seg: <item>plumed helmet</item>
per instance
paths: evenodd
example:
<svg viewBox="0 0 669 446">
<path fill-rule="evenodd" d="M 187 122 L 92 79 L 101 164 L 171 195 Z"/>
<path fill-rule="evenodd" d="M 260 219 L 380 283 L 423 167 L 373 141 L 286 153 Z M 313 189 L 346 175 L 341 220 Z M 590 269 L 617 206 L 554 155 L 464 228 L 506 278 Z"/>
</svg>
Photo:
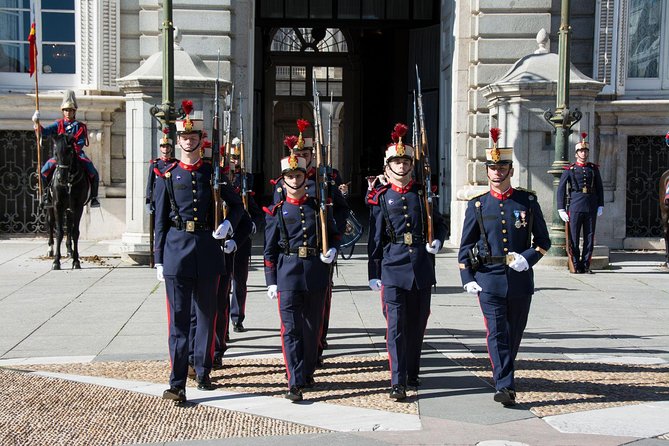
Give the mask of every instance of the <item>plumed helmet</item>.
<svg viewBox="0 0 669 446">
<path fill-rule="evenodd" d="M 502 148 L 498 147 L 498 141 L 501 134 L 501 129 L 497 128 L 490 128 L 490 136 L 493 142 L 492 148 L 486 149 L 486 165 L 495 165 L 512 164 L 513 160 L 513 148 Z"/>
<path fill-rule="evenodd" d="M 395 158 L 404 158 L 413 160 L 414 156 L 414 148 L 410 145 L 406 144 L 403 139 L 407 132 L 408 128 L 406 124 L 400 123 L 396 123 L 391 134 L 392 143 L 388 144 L 385 153 L 384 160 L 386 164 L 391 160 Z"/>
</svg>

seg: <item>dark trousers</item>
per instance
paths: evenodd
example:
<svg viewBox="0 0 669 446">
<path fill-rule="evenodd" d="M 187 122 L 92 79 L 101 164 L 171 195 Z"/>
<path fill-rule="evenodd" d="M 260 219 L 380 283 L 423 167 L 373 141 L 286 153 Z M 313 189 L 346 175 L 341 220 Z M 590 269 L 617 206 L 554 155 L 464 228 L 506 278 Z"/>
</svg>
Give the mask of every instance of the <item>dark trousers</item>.
<svg viewBox="0 0 669 446">
<path fill-rule="evenodd" d="M 242 243 L 234 254 L 233 266 L 232 295 L 230 305 L 230 317 L 233 323 L 237 324 L 243 322 L 245 318 L 245 309 L 247 294 L 247 284 L 252 243 L 250 237 L 246 242 Z"/>
<path fill-rule="evenodd" d="M 319 337 L 325 294 L 325 289 L 314 291 L 280 291 L 278 298 L 278 304 L 281 323 L 281 332 L 282 348 L 287 374 L 289 387 L 294 386 L 304 386 L 306 376 L 312 376 L 316 367 Z"/>
<path fill-rule="evenodd" d="M 170 385 L 174 387 L 185 388 L 188 368 L 189 350 L 189 337 L 191 321 L 192 307 L 196 317 L 196 327 L 193 339 L 193 363 L 196 373 L 200 376 L 206 375 L 211 371 L 213 352 L 213 332 L 215 320 L 216 298 L 216 289 L 218 285 L 218 276 L 206 278 L 187 278 L 175 276 L 165 276 L 165 285 L 167 294 L 169 335 L 168 342 L 172 369 L 170 377 Z"/>
<path fill-rule="evenodd" d="M 571 249 L 573 254 L 575 266 L 578 268 L 589 268 L 590 262 L 594 247 L 594 240 L 596 221 L 596 212 L 569 212 L 569 218 L 570 240 Z M 583 237 L 583 247 L 582 252 L 579 248 L 581 232 Z"/>
<path fill-rule="evenodd" d="M 387 323 L 386 341 L 391 371 L 391 385 L 406 385 L 407 378 L 417 378 L 420 370 L 420 361 L 423 339 L 430 312 L 431 294 L 431 287 L 417 289 L 414 283 L 411 291 L 393 286 L 383 286 L 382 297 Z"/>
<path fill-rule="evenodd" d="M 229 328 L 230 298 L 231 274 L 227 273 L 223 275 L 222 274 L 217 293 L 216 309 L 215 344 L 215 355 L 223 356 L 223 355 L 227 349 L 227 342 L 226 340 Z"/>
<path fill-rule="evenodd" d="M 488 351 L 493 370 L 493 377 L 497 391 L 503 388 L 515 390 L 514 375 L 514 364 L 528 318 L 532 295 L 498 296 L 482 292 L 479 295 L 479 301 L 482 311 L 487 332 L 486 338 Z"/>
<path fill-rule="evenodd" d="M 318 350 L 318 357 L 321 357 L 323 353 L 324 347 L 326 344 L 327 336 L 329 328 L 329 324 L 331 308 L 333 287 L 334 263 L 330 266 L 329 283 L 326 291 L 323 312 L 322 323 L 320 331 Z"/>
</svg>

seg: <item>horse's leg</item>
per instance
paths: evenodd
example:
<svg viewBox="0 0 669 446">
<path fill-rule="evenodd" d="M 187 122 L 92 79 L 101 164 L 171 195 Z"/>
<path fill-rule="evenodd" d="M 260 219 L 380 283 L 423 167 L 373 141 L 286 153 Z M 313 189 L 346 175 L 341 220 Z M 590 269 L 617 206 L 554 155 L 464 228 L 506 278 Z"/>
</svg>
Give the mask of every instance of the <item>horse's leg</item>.
<svg viewBox="0 0 669 446">
<path fill-rule="evenodd" d="M 46 215 L 48 235 L 48 246 L 47 257 L 52 258 L 54 255 L 54 247 L 53 249 L 54 241 L 54 231 L 55 217 L 53 207 L 46 209 Z"/>
<path fill-rule="evenodd" d="M 53 263 L 52 268 L 54 270 L 60 270 L 61 268 L 60 262 L 61 258 L 61 245 L 64 233 L 64 213 L 62 209 L 58 209 L 54 212 L 56 212 L 55 224 L 56 232 L 56 249 Z"/>
<path fill-rule="evenodd" d="M 669 217 L 668 215 L 664 222 L 664 229 L 665 249 L 665 266 L 669 267 Z M 668 212 L 669 214 L 669 209 Z"/>
<path fill-rule="evenodd" d="M 71 210 L 65 212 L 66 224 L 66 245 L 67 253 L 68 257 L 73 258 L 72 238 L 73 216 Z"/>
<path fill-rule="evenodd" d="M 71 255 L 72 261 L 72 269 L 81 269 L 78 250 L 78 241 L 80 233 L 79 226 L 83 210 L 83 204 L 80 204 L 74 212 L 70 214 L 71 218 L 70 232 L 71 236 L 73 250 Z"/>
</svg>

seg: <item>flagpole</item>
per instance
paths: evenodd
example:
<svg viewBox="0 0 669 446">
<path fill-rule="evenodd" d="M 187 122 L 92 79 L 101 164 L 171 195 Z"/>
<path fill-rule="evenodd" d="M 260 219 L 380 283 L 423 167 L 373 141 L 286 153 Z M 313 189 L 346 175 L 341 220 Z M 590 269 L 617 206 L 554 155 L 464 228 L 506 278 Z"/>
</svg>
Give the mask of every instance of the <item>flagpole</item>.
<svg viewBox="0 0 669 446">
<path fill-rule="evenodd" d="M 31 64 L 34 71 L 30 74 L 35 74 L 35 108 L 38 113 L 39 111 L 39 90 L 37 62 L 37 47 L 34 17 L 32 18 L 31 35 L 28 37 L 34 39 L 30 41 L 31 49 L 30 53 L 31 59 Z M 43 196 L 41 176 L 41 168 L 42 164 L 41 159 L 41 126 L 39 121 L 35 123 L 36 127 L 35 130 L 37 154 L 37 179 L 38 201 L 41 206 Z M 31 3 L 31 12 L 33 12 L 34 5 Z"/>
</svg>

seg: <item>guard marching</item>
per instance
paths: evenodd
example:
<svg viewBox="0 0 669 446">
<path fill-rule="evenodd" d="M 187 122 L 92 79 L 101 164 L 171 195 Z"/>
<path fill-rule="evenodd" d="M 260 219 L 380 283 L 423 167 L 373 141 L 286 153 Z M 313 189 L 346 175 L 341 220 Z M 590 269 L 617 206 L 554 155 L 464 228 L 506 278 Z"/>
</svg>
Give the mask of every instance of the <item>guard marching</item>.
<svg viewBox="0 0 669 446">
<path fill-rule="evenodd" d="M 186 118 L 177 121 L 178 143 L 181 149 L 181 161 L 174 163 L 157 178 L 154 191 L 155 209 L 155 243 L 154 254 L 158 280 L 165 281 L 168 305 L 169 345 L 171 364 L 170 387 L 163 394 L 163 398 L 181 402 L 186 400 L 185 388 L 188 368 L 190 313 L 193 298 L 197 324 L 194 341 L 194 366 L 198 388 L 208 390 L 213 389 L 209 375 L 212 365 L 216 299 L 219 277 L 226 272 L 220 241 L 233 232 L 243 212 L 241 201 L 231 188 L 222 187 L 219 194 L 229 205 L 228 217 L 217 228 L 213 228 L 213 206 L 216 198 L 212 194 L 212 165 L 202 161 L 200 150 L 202 134 L 202 121 L 189 117 L 193 104 L 189 101 L 184 101 L 182 105 Z"/>
<path fill-rule="evenodd" d="M 432 210 L 435 237 L 432 243 L 428 243 L 425 224 L 427 213 L 422 201 L 423 187 L 412 178 L 415 157 L 413 147 L 402 142 L 407 130 L 406 124 L 396 124 L 393 134 L 393 143 L 389 144 L 385 153 L 387 184 L 371 189 L 367 197 L 370 210 L 368 252 L 368 275 L 370 289 L 381 292 L 387 324 L 386 336 L 391 376 L 390 398 L 397 400 L 406 399 L 406 386 L 415 387 L 419 385 L 420 358 L 424 334 L 430 312 L 431 288 L 436 282 L 434 267 L 434 256 L 441 248 L 443 238 L 446 234 L 446 227 L 440 214 Z"/>
<path fill-rule="evenodd" d="M 594 246 L 594 240 L 597 217 L 602 215 L 604 206 L 604 197 L 602 181 L 598 166 L 588 161 L 589 153 L 589 145 L 586 139 L 587 134 L 582 132 L 580 141 L 575 147 L 576 161 L 566 167 L 560 179 L 557 194 L 557 203 L 559 216 L 568 226 L 569 234 L 570 252 L 573 258 L 576 273 L 591 273 L 590 264 Z M 579 248 L 581 233 L 583 237 L 583 245 L 582 250 Z"/>
<path fill-rule="evenodd" d="M 467 292 L 478 296 L 487 331 L 486 341 L 493 370 L 496 392 L 493 399 L 506 406 L 515 405 L 516 389 L 514 380 L 515 360 L 527 321 L 534 287 L 532 266 L 542 258 L 551 245 L 545 221 L 535 194 L 531 191 L 511 187 L 511 179 L 513 175 L 512 148 L 497 148 L 500 129 L 493 128 L 490 132 L 494 143 L 492 148 L 486 151 L 486 168 L 491 190 L 469 200 L 466 210 L 458 258 L 462 282 Z"/>
<path fill-rule="evenodd" d="M 89 177 L 90 191 L 90 196 L 89 201 L 90 207 L 95 208 L 101 206 L 98 200 L 99 178 L 99 174 L 92 162 L 84 152 L 84 147 L 89 145 L 87 126 L 83 122 L 76 120 L 76 113 L 78 108 L 75 95 L 72 90 L 66 90 L 61 106 L 63 118 L 46 127 L 41 127 L 40 122 L 40 113 L 37 109 L 33 115 L 32 119 L 35 129 L 40 128 L 42 136 L 49 136 L 55 134 L 67 134 L 72 136 L 75 140 L 75 149 Z M 49 185 L 53 173 L 56 168 L 56 162 L 55 158 L 50 158 L 44 165 L 41 170 L 41 178 L 44 188 L 43 203 L 46 208 L 52 206 L 52 198 L 49 192 Z"/>
<path fill-rule="evenodd" d="M 319 204 L 315 197 L 306 191 L 306 159 L 292 155 L 281 160 L 282 175 L 286 198 L 267 208 L 264 256 L 265 273 L 268 297 L 278 300 L 281 329 L 282 348 L 288 382 L 288 391 L 284 396 L 293 402 L 303 400 L 302 389 L 314 387 L 313 373 L 316 367 L 318 347 L 318 334 L 322 321 L 323 307 L 328 286 L 330 264 L 336 259 L 338 247 L 338 235 L 330 211 L 326 214 L 327 222 L 320 221 Z M 331 242 L 330 248 L 323 254 L 323 238 Z M 321 231 L 322 227 L 328 228 L 325 236 Z"/>
</svg>

